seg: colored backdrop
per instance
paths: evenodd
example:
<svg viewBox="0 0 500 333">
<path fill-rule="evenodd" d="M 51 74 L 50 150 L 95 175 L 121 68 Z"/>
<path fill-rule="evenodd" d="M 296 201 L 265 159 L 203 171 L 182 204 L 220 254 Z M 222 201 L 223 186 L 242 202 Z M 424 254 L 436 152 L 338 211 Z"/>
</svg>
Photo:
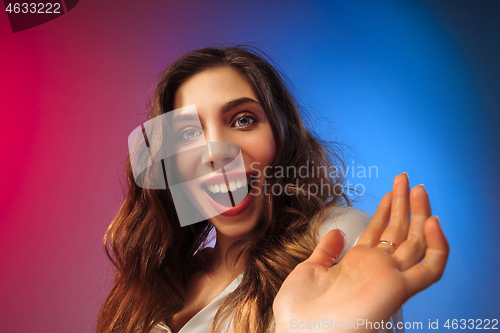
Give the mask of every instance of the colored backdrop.
<svg viewBox="0 0 500 333">
<path fill-rule="evenodd" d="M 413 298 L 403 307 L 407 323 L 439 320 L 440 327 L 447 319 L 500 319 L 499 246 L 498 190 L 500 186 L 500 65 L 500 1 L 418 1 L 200 1 L 81 1 L 69 12 L 51 22 L 13 34 L 5 11 L 0 13 L 0 332 L 94 332 L 97 312 L 109 290 L 112 270 L 102 248 L 103 233 L 123 200 L 123 169 L 129 132 L 144 120 L 146 102 L 160 71 L 185 51 L 221 43 L 253 43 L 263 49 L 290 79 L 301 104 L 310 112 L 312 125 L 320 136 L 344 144 L 350 184 L 357 187 L 356 206 L 373 213 L 383 194 L 391 189 L 393 176 L 407 170 L 411 185 L 424 184 L 430 195 L 434 214 L 438 215 L 451 246 L 450 262 L 441 281 Z"/>
</svg>

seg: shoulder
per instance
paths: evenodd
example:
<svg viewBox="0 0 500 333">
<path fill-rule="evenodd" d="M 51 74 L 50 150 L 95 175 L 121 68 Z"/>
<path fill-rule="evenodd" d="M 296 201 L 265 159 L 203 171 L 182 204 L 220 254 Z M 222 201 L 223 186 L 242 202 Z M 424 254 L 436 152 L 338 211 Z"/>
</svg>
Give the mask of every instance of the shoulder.
<svg viewBox="0 0 500 333">
<path fill-rule="evenodd" d="M 325 210 L 322 221 L 318 221 L 320 224 L 316 241 L 317 244 L 331 229 L 341 229 L 346 235 L 346 245 L 340 257 L 341 259 L 347 251 L 355 245 L 360 236 L 371 220 L 372 215 L 362 210 L 350 207 L 340 206 L 335 206 Z"/>
</svg>

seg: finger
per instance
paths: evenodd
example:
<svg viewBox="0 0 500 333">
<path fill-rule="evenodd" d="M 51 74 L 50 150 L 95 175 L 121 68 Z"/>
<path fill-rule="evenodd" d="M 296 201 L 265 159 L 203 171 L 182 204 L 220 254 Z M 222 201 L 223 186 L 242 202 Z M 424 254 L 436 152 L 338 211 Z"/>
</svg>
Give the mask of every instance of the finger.
<svg viewBox="0 0 500 333">
<path fill-rule="evenodd" d="M 392 251 L 404 241 L 407 236 L 409 225 L 409 215 L 410 211 L 409 194 L 409 181 L 406 173 L 402 173 L 395 177 L 393 187 L 393 194 L 391 206 L 391 210 L 389 224 L 382 234 L 380 239 L 394 243 L 396 247 L 385 244 L 379 244 L 383 246 Z"/>
<path fill-rule="evenodd" d="M 423 185 L 418 185 L 410 191 L 411 221 L 407 238 L 394 253 L 394 257 L 400 264 L 400 269 L 404 271 L 422 260 L 427 246 L 424 234 L 424 229 L 425 221 L 431 216 L 431 208 L 428 195 Z"/>
<path fill-rule="evenodd" d="M 345 236 L 342 231 L 338 229 L 334 229 L 327 233 L 321 240 L 311 255 L 304 263 L 307 263 L 315 265 L 320 265 L 326 267 L 330 267 L 335 264 L 337 259 L 340 255 L 345 245 L 346 241 Z"/>
<path fill-rule="evenodd" d="M 384 196 L 379 204 L 377 209 L 371 221 L 367 227 L 361 235 L 357 243 L 359 245 L 366 245 L 371 247 L 375 246 L 379 243 L 380 237 L 383 232 L 387 226 L 389 219 L 391 211 L 392 195 L 393 195 L 392 190 Z"/>
<path fill-rule="evenodd" d="M 406 296 L 409 297 L 426 288 L 440 279 L 444 271 L 449 253 L 449 245 L 439 224 L 439 220 L 435 215 L 426 220 L 424 227 L 424 232 L 427 244 L 424 260 L 402 273 L 405 279 L 408 287 L 407 289 L 410 294 Z"/>
</svg>

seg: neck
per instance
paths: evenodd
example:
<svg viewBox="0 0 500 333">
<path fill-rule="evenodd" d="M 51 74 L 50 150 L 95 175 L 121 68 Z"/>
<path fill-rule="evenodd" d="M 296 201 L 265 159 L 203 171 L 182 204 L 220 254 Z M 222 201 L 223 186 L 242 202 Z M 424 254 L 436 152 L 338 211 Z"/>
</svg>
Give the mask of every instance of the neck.
<svg viewBox="0 0 500 333">
<path fill-rule="evenodd" d="M 235 263 L 235 253 L 230 253 L 227 256 L 229 247 L 240 238 L 231 238 L 217 233 L 217 240 L 214 248 L 212 252 L 211 260 L 210 264 L 214 272 L 226 274 L 230 275 L 234 277 L 238 276 L 243 270 L 245 261 L 245 257 L 240 257 L 239 261 Z"/>
</svg>

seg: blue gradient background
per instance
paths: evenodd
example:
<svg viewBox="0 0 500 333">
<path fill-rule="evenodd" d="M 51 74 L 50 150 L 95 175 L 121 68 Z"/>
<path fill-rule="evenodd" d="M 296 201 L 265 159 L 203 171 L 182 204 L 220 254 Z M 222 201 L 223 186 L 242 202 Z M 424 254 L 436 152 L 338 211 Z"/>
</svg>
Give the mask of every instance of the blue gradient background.
<svg viewBox="0 0 500 333">
<path fill-rule="evenodd" d="M 397 173 L 407 171 L 412 185 L 423 183 L 430 194 L 434 214 L 438 214 L 451 246 L 450 262 L 441 281 L 408 301 L 404 308 L 406 322 L 421 321 L 426 328 L 429 321 L 452 319 L 499 319 L 499 220 L 496 208 L 500 183 L 500 65 L 500 1 L 257 1 L 250 3 L 239 1 L 81 1 L 71 12 L 42 26 L 12 34 L 5 12 L 0 13 L 0 175 L 0 332 L 93 332 L 97 311 L 110 287 L 110 268 L 100 244 L 107 225 L 118 210 L 122 196 L 120 181 L 127 150 L 127 135 L 144 119 L 144 106 L 157 74 L 177 56 L 189 50 L 223 42 L 254 43 L 263 49 L 291 79 L 300 102 L 310 111 L 313 124 L 320 135 L 352 147 L 346 150 L 348 166 L 377 166 L 378 177 L 350 179 L 352 184 L 363 184 L 367 191 L 355 205 L 372 213 Z"/>
</svg>

